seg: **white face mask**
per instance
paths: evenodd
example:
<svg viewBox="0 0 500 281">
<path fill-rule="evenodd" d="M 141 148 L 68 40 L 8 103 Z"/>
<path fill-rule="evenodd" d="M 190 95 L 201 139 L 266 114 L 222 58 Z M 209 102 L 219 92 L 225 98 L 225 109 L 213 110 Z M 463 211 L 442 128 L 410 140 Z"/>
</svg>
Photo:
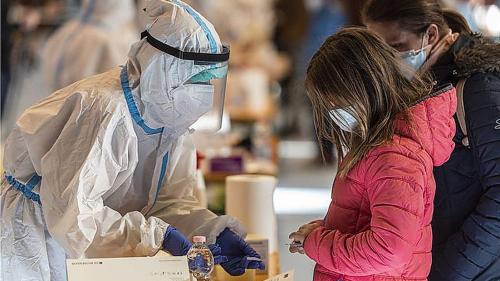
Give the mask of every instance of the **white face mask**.
<svg viewBox="0 0 500 281">
<path fill-rule="evenodd" d="M 350 107 L 341 108 L 330 110 L 329 114 L 333 121 L 335 123 L 343 130 L 347 132 L 351 132 L 356 128 L 358 124 L 357 120 L 354 115 L 349 112 L 354 112 L 354 111 L 353 107 L 349 106 Z"/>
<path fill-rule="evenodd" d="M 422 39 L 422 45 L 420 49 L 418 50 L 413 50 L 402 52 L 400 52 L 400 56 L 402 60 L 416 72 L 423 65 L 427 59 L 428 51 L 432 46 L 433 45 L 428 45 L 424 47 L 424 41 L 427 36 L 428 35 L 424 35 Z M 412 77 L 414 73 L 413 71 L 412 75 Z"/>
<path fill-rule="evenodd" d="M 175 114 L 169 115 L 173 118 L 165 123 L 165 127 L 173 129 L 176 131 L 182 131 L 186 130 L 198 120 L 203 115 L 212 109 L 214 90 L 214 86 L 210 85 L 192 84 L 185 84 L 173 90 L 171 93 L 173 101 L 173 107 L 172 109 Z"/>
</svg>

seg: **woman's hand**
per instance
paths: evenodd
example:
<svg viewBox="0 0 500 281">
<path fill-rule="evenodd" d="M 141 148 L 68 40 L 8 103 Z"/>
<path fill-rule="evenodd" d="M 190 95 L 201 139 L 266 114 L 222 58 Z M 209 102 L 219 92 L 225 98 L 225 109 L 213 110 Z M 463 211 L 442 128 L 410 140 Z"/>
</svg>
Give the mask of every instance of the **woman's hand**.
<svg viewBox="0 0 500 281">
<path fill-rule="evenodd" d="M 320 227 L 322 224 L 318 222 L 311 222 L 313 223 L 306 224 L 300 227 L 297 232 L 292 232 L 289 236 L 289 238 L 293 240 L 289 248 L 290 253 L 295 253 L 299 252 L 301 254 L 305 254 L 304 247 L 303 249 L 304 242 L 307 237 L 312 231 L 318 227 Z"/>
</svg>

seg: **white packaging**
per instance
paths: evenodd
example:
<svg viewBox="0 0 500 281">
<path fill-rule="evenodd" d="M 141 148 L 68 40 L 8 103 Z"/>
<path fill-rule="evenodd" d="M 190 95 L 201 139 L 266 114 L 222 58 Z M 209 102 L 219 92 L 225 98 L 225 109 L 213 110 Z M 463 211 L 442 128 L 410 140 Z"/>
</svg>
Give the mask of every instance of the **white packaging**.
<svg viewBox="0 0 500 281">
<path fill-rule="evenodd" d="M 108 281 L 112 280 L 129 281 L 190 281 L 190 275 L 187 261 L 187 257 L 138 257 L 116 258 L 84 259 L 69 259 L 66 261 L 67 267 L 68 281 Z"/>
</svg>

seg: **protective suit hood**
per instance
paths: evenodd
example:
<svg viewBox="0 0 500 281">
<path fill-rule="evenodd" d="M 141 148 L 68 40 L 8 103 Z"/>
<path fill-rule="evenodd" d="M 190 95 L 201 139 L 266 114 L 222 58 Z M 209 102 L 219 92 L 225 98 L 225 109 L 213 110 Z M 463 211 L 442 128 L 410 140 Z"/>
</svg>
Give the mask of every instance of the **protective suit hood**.
<svg viewBox="0 0 500 281">
<path fill-rule="evenodd" d="M 144 38 L 131 47 L 126 68 L 128 72 L 128 81 L 137 110 L 146 127 L 153 130 L 166 130 L 169 135 L 179 136 L 186 132 L 197 119 L 208 111 L 212 101 L 213 90 L 207 85 L 188 83 L 189 79 L 207 70 L 219 67 L 227 66 L 227 62 L 216 64 L 205 64 L 190 60 L 184 60 L 163 52 L 152 46 Z M 168 1 L 154 0 L 147 1 L 141 15 L 141 21 L 146 23 L 144 29 L 155 39 L 163 43 L 185 52 L 192 52 L 217 54 L 222 52 L 223 47 L 219 37 L 212 24 L 188 5 L 176 0 Z"/>
</svg>

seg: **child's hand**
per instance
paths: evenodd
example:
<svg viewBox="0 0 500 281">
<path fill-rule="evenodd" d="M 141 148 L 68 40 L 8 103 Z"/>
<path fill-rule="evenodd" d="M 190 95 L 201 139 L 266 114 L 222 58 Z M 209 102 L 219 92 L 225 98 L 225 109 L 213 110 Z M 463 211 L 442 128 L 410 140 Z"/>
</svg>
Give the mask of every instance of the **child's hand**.
<svg viewBox="0 0 500 281">
<path fill-rule="evenodd" d="M 289 250 L 291 253 L 295 253 L 300 252 L 298 253 L 304 254 L 305 252 L 303 246 L 305 240 L 308 235 L 316 228 L 321 226 L 321 224 L 317 222 L 313 222 L 313 223 L 306 224 L 300 227 L 297 232 L 292 232 L 289 236 L 289 238 L 293 240 L 293 242 L 290 246 Z"/>
</svg>

